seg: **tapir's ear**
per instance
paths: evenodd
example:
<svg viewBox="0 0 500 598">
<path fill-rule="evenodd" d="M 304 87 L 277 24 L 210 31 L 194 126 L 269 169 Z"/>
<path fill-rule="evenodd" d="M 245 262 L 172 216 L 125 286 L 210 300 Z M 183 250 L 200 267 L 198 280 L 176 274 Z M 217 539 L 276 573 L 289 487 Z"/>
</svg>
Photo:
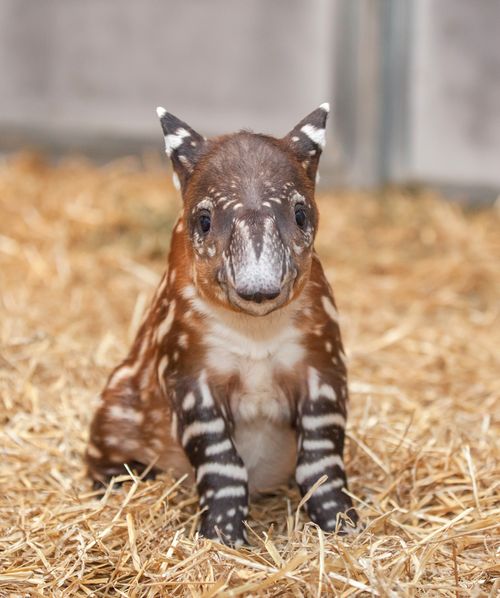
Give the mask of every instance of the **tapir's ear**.
<svg viewBox="0 0 500 598">
<path fill-rule="evenodd" d="M 158 107 L 157 112 L 163 130 L 165 142 L 165 150 L 167 154 L 171 159 L 175 173 L 174 176 L 174 182 L 175 186 L 183 191 L 195 165 L 205 148 L 207 140 L 181 120 L 169 113 L 163 107 Z"/>
<path fill-rule="evenodd" d="M 284 139 L 303 167 L 313 182 L 315 181 L 319 158 L 325 145 L 326 131 L 326 123 L 329 112 L 329 103 L 324 103 L 297 124 Z"/>
</svg>

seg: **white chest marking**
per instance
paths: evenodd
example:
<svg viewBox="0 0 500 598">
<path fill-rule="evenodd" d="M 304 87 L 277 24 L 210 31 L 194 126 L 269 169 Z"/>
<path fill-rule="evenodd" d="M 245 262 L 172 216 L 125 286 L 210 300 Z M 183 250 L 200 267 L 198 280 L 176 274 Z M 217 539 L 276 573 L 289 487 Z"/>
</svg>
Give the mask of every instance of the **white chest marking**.
<svg viewBox="0 0 500 598">
<path fill-rule="evenodd" d="M 302 332 L 294 325 L 293 317 L 300 305 L 289 306 L 262 318 L 237 314 L 213 308 L 199 298 L 190 297 L 194 309 L 205 314 L 207 327 L 204 336 L 207 352 L 206 370 L 226 377 L 237 375 L 240 382 L 238 389 L 230 398 L 230 406 L 235 423 L 234 440 L 248 472 L 251 491 L 268 489 L 287 482 L 293 472 L 296 461 L 296 434 L 292 427 L 290 405 L 283 388 L 279 386 L 276 374 L 286 375 L 293 372 L 304 358 L 305 352 L 302 342 Z"/>
</svg>

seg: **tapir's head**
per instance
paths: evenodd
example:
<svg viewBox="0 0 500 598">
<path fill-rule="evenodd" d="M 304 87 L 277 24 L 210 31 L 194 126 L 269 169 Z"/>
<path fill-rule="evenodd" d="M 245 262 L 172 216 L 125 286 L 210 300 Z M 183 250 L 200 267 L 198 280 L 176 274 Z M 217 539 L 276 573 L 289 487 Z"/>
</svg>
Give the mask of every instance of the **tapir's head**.
<svg viewBox="0 0 500 598">
<path fill-rule="evenodd" d="M 303 120 L 282 139 L 243 131 L 235 134 L 207 140 L 186 124 L 161 108 L 157 109 L 165 137 L 166 151 L 173 163 L 175 181 L 181 189 L 184 205 L 183 218 L 185 239 L 194 282 L 199 292 L 205 299 L 255 316 L 264 315 L 285 305 L 300 294 L 309 276 L 318 218 L 314 197 L 315 180 L 320 155 L 324 145 L 328 104 L 323 104 Z"/>
</svg>

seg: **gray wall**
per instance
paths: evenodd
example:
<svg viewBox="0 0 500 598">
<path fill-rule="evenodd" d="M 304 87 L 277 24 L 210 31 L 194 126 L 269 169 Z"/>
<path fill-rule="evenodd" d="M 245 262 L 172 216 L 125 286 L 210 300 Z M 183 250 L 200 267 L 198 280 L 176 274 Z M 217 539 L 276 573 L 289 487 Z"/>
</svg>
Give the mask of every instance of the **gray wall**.
<svg viewBox="0 0 500 598">
<path fill-rule="evenodd" d="M 162 147 L 154 108 L 159 103 L 208 135 L 245 127 L 283 135 L 297 120 L 325 100 L 333 101 L 333 116 L 322 172 L 328 183 L 371 185 L 386 181 L 427 182 L 500 189 L 500 4 L 499 0 L 309 0 L 114 0 L 0 0 L 0 149 L 11 150 L 34 141 L 56 151 L 76 149 L 107 156 L 139 151 L 142 147 Z"/>
<path fill-rule="evenodd" d="M 0 124 L 58 134 L 77 133 L 159 138 L 155 107 L 160 104 L 208 134 L 230 131 L 244 126 L 284 134 L 303 116 L 332 95 L 332 78 L 329 74 L 332 57 L 331 34 L 334 4 L 328 0 L 262 0 L 162 1 L 50 0 L 43 2 L 28 0 L 1 0 L 0 5 L 0 70 L 2 74 Z"/>
</svg>

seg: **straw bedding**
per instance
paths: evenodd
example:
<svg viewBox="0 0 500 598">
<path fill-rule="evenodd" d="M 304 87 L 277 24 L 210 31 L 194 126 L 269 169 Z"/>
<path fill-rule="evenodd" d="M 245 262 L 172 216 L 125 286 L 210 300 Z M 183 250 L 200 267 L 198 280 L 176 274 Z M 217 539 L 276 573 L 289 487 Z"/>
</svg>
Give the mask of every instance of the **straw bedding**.
<svg viewBox="0 0 500 598">
<path fill-rule="evenodd" d="M 0 167 L 0 596 L 355 596 L 497 596 L 500 592 L 500 324 L 500 212 L 495 208 L 469 213 L 428 193 L 389 191 L 377 197 L 351 193 L 323 194 L 319 199 L 322 221 L 317 245 L 336 293 L 350 366 L 351 404 L 346 458 L 352 493 L 367 528 L 357 537 L 339 538 L 323 533 L 305 518 L 293 487 L 260 499 L 252 505 L 249 524 L 252 548 L 235 551 L 197 537 L 198 508 L 195 494 L 164 475 L 154 481 L 141 481 L 131 474 L 121 488 L 98 497 L 87 478 L 82 459 L 90 416 L 107 373 L 125 351 L 163 267 L 171 227 L 180 204 L 161 165 L 149 157 L 140 165 L 129 159 L 98 168 L 84 161 L 67 161 L 54 168 L 33 155 L 7 159 Z"/>
</svg>

